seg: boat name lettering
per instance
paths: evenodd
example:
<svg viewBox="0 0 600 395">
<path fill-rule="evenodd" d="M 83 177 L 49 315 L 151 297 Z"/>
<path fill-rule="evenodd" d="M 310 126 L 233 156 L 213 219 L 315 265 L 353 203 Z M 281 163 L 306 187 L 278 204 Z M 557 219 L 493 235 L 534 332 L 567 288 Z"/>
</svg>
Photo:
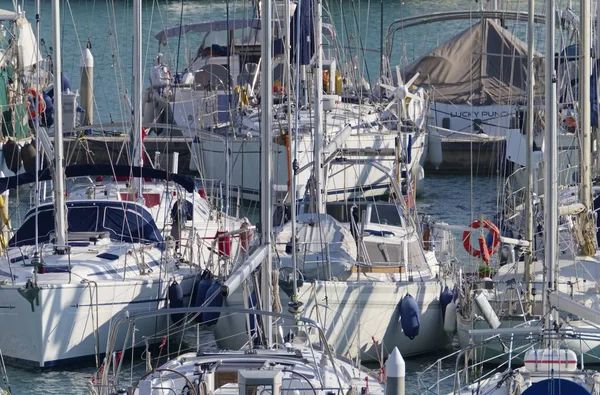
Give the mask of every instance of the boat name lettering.
<svg viewBox="0 0 600 395">
<path fill-rule="evenodd" d="M 510 116 L 510 112 L 506 111 L 459 111 L 457 112 L 450 112 L 450 117 L 469 118 L 483 118 L 487 117 L 491 118 L 506 117 Z"/>
</svg>

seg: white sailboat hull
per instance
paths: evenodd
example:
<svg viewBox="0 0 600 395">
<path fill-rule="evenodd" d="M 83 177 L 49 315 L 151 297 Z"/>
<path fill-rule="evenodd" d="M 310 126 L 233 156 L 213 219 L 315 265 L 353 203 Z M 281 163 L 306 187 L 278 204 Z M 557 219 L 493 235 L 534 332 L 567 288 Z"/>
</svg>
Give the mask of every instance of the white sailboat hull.
<svg viewBox="0 0 600 395">
<path fill-rule="evenodd" d="M 92 361 L 96 352 L 96 340 L 99 344 L 98 352 L 102 354 L 106 349 L 111 320 L 120 313 L 148 311 L 166 307 L 167 301 L 168 282 L 158 280 L 98 282 L 97 287 L 93 282 L 80 284 L 79 279 L 73 279 L 73 284 L 53 284 L 40 286 L 38 302 L 34 301 L 33 306 L 18 292 L 19 286 L 5 285 L 0 286 L 0 319 L 2 323 L 2 336 L 0 336 L 0 346 L 6 359 L 17 364 L 44 368 Z M 152 335 L 165 329 L 168 320 L 162 316 L 156 319 L 136 321 L 136 343 L 145 336 L 158 342 L 162 341 L 162 334 L 153 339 Z M 192 288 L 194 276 L 179 279 L 185 295 L 189 295 Z M 117 344 L 123 344 L 126 327 L 117 340 Z M 131 338 L 127 341 L 131 344 Z"/>
<path fill-rule="evenodd" d="M 303 315 L 322 324 L 327 338 L 337 355 L 354 358 L 359 354 L 362 362 L 376 362 L 385 357 L 397 346 L 404 357 L 414 356 L 437 350 L 449 344 L 450 339 L 443 329 L 439 300 L 441 284 L 437 282 L 372 282 L 368 281 L 318 281 L 313 284 L 306 283 L 299 290 L 300 301 L 305 305 Z M 237 349 L 248 341 L 248 335 L 244 331 L 247 327 L 243 317 L 239 316 L 220 317 L 214 329 L 218 347 L 228 349 Z M 417 301 L 420 311 L 420 328 L 418 336 L 411 340 L 403 333 L 399 318 L 399 302 L 409 292 Z M 231 307 L 243 307 L 242 294 L 238 292 L 228 298 L 226 304 Z M 285 294 L 281 292 L 281 303 L 285 313 L 290 300 Z M 285 324 L 283 334 L 286 335 Z"/>
<path fill-rule="evenodd" d="M 260 138 L 230 139 L 226 144 L 223 140 L 211 139 L 199 140 L 192 145 L 193 157 L 200 157 L 205 178 L 219 180 L 226 183 L 228 179 L 231 186 L 241 187 L 244 200 L 258 201 L 260 194 Z M 357 164 L 331 163 L 327 170 L 327 201 L 335 201 L 376 196 L 386 193 L 390 187 L 389 178 L 379 170 L 367 164 Z M 372 148 L 384 150 L 394 150 L 396 134 L 367 133 L 349 135 L 343 146 L 348 149 L 363 149 Z M 274 176 L 274 189 L 280 199 L 287 193 L 289 177 L 288 155 L 285 146 L 274 144 L 273 164 Z M 424 165 L 427 151 L 427 141 L 425 132 L 412 134 L 411 160 L 407 168 L 410 173 L 415 164 Z M 304 137 L 297 144 L 299 169 L 310 165 L 313 157 L 312 139 Z M 359 156 L 345 155 L 344 158 L 352 160 L 369 160 L 378 161 L 391 170 L 394 166 L 394 156 Z M 312 169 L 308 167 L 297 175 L 297 198 L 300 199 L 304 196 Z M 227 164 L 225 153 L 227 145 L 231 153 Z M 229 179 L 226 175 L 229 168 Z"/>
<path fill-rule="evenodd" d="M 572 338 L 564 338 L 560 343 L 561 346 L 573 351 L 581 358 L 581 353 L 584 353 L 584 364 L 598 364 L 600 356 L 600 338 L 592 340 L 592 336 L 587 336 L 584 341 L 577 336 Z M 490 329 L 489 325 L 483 320 L 473 321 L 457 314 L 457 331 L 459 346 L 464 349 L 471 344 L 481 344 L 485 339 L 493 336 L 473 335 L 468 334 L 471 329 Z M 484 354 L 477 355 L 479 360 L 489 360 L 488 363 L 493 364 L 500 364 L 505 363 L 508 359 L 508 350 L 510 346 L 510 338 L 503 337 L 503 341 L 506 347 L 505 349 L 500 342 L 496 340 L 488 343 L 480 352 Z M 572 321 L 568 324 L 575 330 L 585 330 L 590 331 L 597 330 L 597 326 L 579 321 Z M 531 346 L 531 340 L 523 336 L 514 338 L 512 346 L 515 349 L 522 346 Z M 523 323 L 522 320 L 510 320 L 502 319 L 500 329 L 507 329 Z M 525 348 L 522 348 L 515 352 L 516 358 L 513 359 L 513 363 L 519 364 L 523 364 Z"/>
</svg>

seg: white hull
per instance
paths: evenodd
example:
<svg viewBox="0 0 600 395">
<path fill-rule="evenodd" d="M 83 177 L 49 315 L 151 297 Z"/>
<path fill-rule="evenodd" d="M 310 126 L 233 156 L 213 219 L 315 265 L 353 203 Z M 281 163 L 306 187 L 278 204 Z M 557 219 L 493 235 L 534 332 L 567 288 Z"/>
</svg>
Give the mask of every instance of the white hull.
<svg viewBox="0 0 600 395">
<path fill-rule="evenodd" d="M 72 284 L 41 285 L 39 293 L 39 305 L 34 301 L 33 306 L 18 292 L 19 286 L 4 285 L 0 286 L 0 319 L 2 323 L 2 336 L 0 336 L 0 346 L 6 359 L 15 363 L 35 367 L 51 367 L 59 365 L 73 364 L 93 360 L 96 351 L 95 342 L 99 342 L 99 353 L 105 353 L 111 319 L 122 312 L 137 312 L 154 310 L 165 307 L 169 283 L 165 281 L 151 280 L 99 282 L 97 287 L 92 283 L 80 283 L 79 279 L 74 279 Z M 167 319 L 162 316 L 157 319 L 145 320 L 136 322 L 136 342 L 166 329 Z M 192 288 L 194 275 L 179 280 L 185 295 L 189 295 Z M 125 327 L 116 342 L 122 345 L 124 341 Z M 162 335 L 157 335 L 156 341 L 162 341 Z M 131 344 L 131 338 L 127 341 Z"/>
<path fill-rule="evenodd" d="M 600 360 L 600 336 L 597 340 L 593 334 L 594 340 L 591 336 L 585 336 L 585 340 L 575 337 L 571 339 L 565 338 L 560 342 L 560 346 L 573 351 L 579 356 L 584 353 L 584 364 L 598 364 Z M 459 313 L 457 316 L 457 332 L 460 348 L 465 348 L 472 344 L 480 344 L 487 338 L 492 336 L 472 335 L 468 334 L 470 329 L 490 329 L 489 325 L 483 320 L 472 322 L 472 320 L 464 318 Z M 490 360 L 489 363 L 496 364 L 500 364 L 505 363 L 508 359 L 508 348 L 510 345 L 510 338 L 504 335 L 503 340 L 507 348 L 505 350 L 499 341 L 493 341 L 489 343 L 479 352 L 484 354 L 477 355 L 479 360 Z M 572 321 L 568 324 L 576 330 L 588 330 L 586 331 L 598 330 L 597 326 L 578 321 Z M 511 321 L 505 320 L 501 320 L 501 329 L 507 329 L 519 325 L 522 327 L 523 321 L 515 319 Z M 514 338 L 513 344 L 513 348 L 531 344 L 531 340 L 524 337 Z M 519 364 L 523 364 L 523 358 L 525 349 L 521 347 L 519 356 L 513 359 L 513 363 Z"/>
<path fill-rule="evenodd" d="M 326 282 L 319 281 L 314 284 L 305 284 L 299 290 L 300 301 L 304 303 L 303 315 L 322 324 L 329 343 L 338 355 L 355 358 L 359 351 L 362 362 L 378 362 L 378 358 L 385 358 L 396 346 L 405 358 L 437 350 L 449 344 L 450 339 L 444 331 L 439 307 L 440 283 L 432 281 L 419 283 L 395 282 L 372 282 L 368 281 Z M 214 330 L 218 346 L 227 349 L 239 349 L 248 339 L 248 335 L 242 331 L 247 327 L 242 316 L 221 317 Z M 414 296 L 420 308 L 420 330 L 418 336 L 411 340 L 403 333 L 399 318 L 399 301 L 408 293 Z M 243 307 L 243 301 L 239 292 L 227 299 L 227 305 L 231 307 Z M 285 294 L 281 292 L 281 302 L 285 312 L 290 300 Z M 319 304 L 315 303 L 315 294 Z"/>
<path fill-rule="evenodd" d="M 206 139 L 193 143 L 193 157 L 200 157 L 205 178 L 228 182 L 227 170 L 229 166 L 229 185 L 241 188 L 243 200 L 258 201 L 260 194 L 260 138 L 243 139 L 230 139 L 228 143 L 231 154 L 227 165 L 225 154 L 225 142 L 217 139 Z M 390 185 L 389 178 L 373 166 L 358 164 L 349 165 L 332 163 L 328 166 L 326 187 L 329 201 L 336 201 L 377 196 L 386 193 Z M 362 134 L 353 134 L 345 140 L 344 148 L 357 149 L 375 148 L 394 150 L 396 133 L 377 133 L 367 132 Z M 279 200 L 287 193 L 289 177 L 287 152 L 285 146 L 274 144 L 273 164 L 274 174 L 274 189 Z M 427 150 L 426 133 L 413 134 L 411 154 L 411 161 L 407 167 L 410 172 L 415 163 L 424 166 Z M 299 168 L 312 163 L 312 138 L 302 137 L 297 144 Z M 297 174 L 297 198 L 300 199 L 304 196 L 311 173 L 309 169 Z M 391 170 L 394 166 L 394 156 L 377 156 L 369 157 L 344 155 L 346 159 L 369 160 L 379 161 Z"/>
</svg>

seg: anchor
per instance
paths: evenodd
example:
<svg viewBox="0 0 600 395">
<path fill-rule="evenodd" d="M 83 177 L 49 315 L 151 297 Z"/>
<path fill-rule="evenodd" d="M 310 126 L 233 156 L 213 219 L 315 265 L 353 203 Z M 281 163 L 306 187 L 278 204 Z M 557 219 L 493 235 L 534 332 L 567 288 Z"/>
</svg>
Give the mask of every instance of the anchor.
<svg viewBox="0 0 600 395">
<path fill-rule="evenodd" d="M 32 312 L 35 312 L 34 303 L 35 302 L 38 307 L 39 305 L 39 294 L 40 288 L 33 283 L 31 279 L 28 280 L 24 287 L 18 289 L 19 294 L 25 298 L 31 304 L 31 308 Z"/>
</svg>

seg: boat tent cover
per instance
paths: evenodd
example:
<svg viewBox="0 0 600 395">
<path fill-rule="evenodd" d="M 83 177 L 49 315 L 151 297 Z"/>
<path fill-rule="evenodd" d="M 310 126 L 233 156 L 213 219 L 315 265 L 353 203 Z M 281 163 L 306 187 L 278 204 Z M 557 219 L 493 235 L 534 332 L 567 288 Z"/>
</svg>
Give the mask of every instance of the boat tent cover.
<svg viewBox="0 0 600 395">
<path fill-rule="evenodd" d="M 111 201 L 86 200 L 80 201 L 67 202 L 67 220 L 69 232 L 108 232 L 112 240 L 131 243 L 156 244 L 159 248 L 163 248 L 164 241 L 150 213 L 142 206 L 136 203 L 129 202 Z M 36 208 L 29 211 L 24 221 L 9 242 L 9 247 L 15 247 L 35 244 Z M 54 204 L 45 204 L 38 208 L 37 222 L 38 228 L 38 242 L 42 244 L 49 242 L 51 234 L 55 232 Z"/>
<path fill-rule="evenodd" d="M 332 217 L 326 214 L 308 213 L 297 215 L 297 266 L 307 280 L 329 280 L 335 278 L 344 281 L 352 274 L 352 267 L 356 264 L 357 254 L 356 242 L 351 233 Z M 291 242 L 292 235 L 291 228 L 291 222 L 287 222 L 276 235 L 277 250 L 282 268 L 293 268 Z M 329 265 L 326 264 L 329 258 Z"/>
<path fill-rule="evenodd" d="M 510 104 L 523 101 L 526 94 L 527 72 L 527 45 L 493 20 L 483 19 L 404 68 L 401 73 L 409 78 L 419 71 L 420 75 L 415 84 L 422 86 L 430 86 L 435 89 L 432 95 L 433 101 L 443 103 L 482 105 L 503 104 Z M 536 52 L 535 70 L 536 82 L 536 97 L 543 95 L 543 58 Z"/>
</svg>

